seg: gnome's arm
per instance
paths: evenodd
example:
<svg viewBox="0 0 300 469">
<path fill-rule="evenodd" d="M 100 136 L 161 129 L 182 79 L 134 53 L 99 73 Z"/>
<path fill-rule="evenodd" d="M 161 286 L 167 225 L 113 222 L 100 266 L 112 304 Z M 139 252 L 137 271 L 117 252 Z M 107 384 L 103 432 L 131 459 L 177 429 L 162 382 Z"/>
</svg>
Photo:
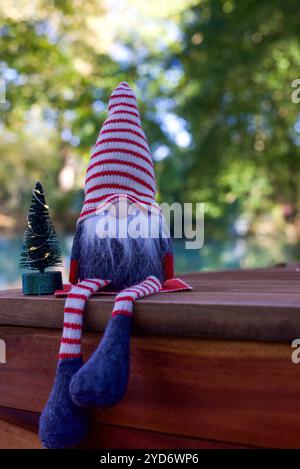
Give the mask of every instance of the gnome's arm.
<svg viewBox="0 0 300 469">
<path fill-rule="evenodd" d="M 163 260 L 164 273 L 165 273 L 166 280 L 171 279 L 174 277 L 174 257 L 172 252 L 169 252 L 164 255 Z"/>
<path fill-rule="evenodd" d="M 174 276 L 174 259 L 172 243 L 170 238 L 166 238 L 168 239 L 164 239 L 164 241 L 162 244 L 162 255 L 163 267 L 165 276 L 165 280 L 172 279 Z"/>
<path fill-rule="evenodd" d="M 77 284 L 78 282 L 79 265 L 80 253 L 80 241 L 82 229 L 82 223 L 79 223 L 76 228 L 75 236 L 74 236 L 72 248 L 71 252 L 70 267 L 69 281 L 73 284 Z"/>
</svg>

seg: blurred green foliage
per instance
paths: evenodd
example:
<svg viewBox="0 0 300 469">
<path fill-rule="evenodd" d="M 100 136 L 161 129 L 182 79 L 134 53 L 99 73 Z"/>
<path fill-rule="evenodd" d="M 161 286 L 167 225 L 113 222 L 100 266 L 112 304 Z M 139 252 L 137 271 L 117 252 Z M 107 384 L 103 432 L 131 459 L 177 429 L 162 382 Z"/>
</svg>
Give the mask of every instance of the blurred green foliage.
<svg viewBox="0 0 300 469">
<path fill-rule="evenodd" d="M 13 0 L 2 0 L 0 7 L 0 73 L 7 83 L 7 103 L 1 105 L 0 180 L 0 200 L 2 213 L 23 212 L 32 184 L 40 177 L 57 219 L 66 220 L 69 213 L 76 214 L 80 208 L 83 177 L 91 146 L 106 115 L 106 105 L 110 91 L 122 79 L 134 86 L 140 99 L 145 129 L 155 158 L 160 201 L 206 202 L 206 234 L 216 238 L 237 232 L 279 233 L 291 242 L 299 243 L 300 111 L 300 105 L 292 102 L 292 81 L 300 76 L 300 51 L 299 38 L 300 12 L 297 0 L 210 0 L 165 2 L 162 11 L 159 2 L 127 0 L 130 4 L 124 14 L 119 13 L 118 25 L 126 23 L 127 27 L 117 28 L 112 42 L 120 53 L 113 53 L 104 43 L 112 28 L 101 0 L 35 1 L 35 14 L 12 11 Z M 59 185 L 59 174 L 70 157 L 73 161 L 76 175 L 73 187 L 63 192 Z M 135 21 L 130 25 L 130 15 L 134 15 Z"/>
<path fill-rule="evenodd" d="M 274 207 L 280 205 L 287 210 L 285 218 L 295 222 L 299 212 L 300 141 L 295 130 L 295 125 L 299 117 L 299 107 L 291 101 L 291 81 L 299 76 L 300 64 L 298 33 L 300 16 L 296 1 L 226 1 L 203 1 L 198 6 L 183 14 L 182 26 L 184 33 L 183 45 L 178 57 L 185 72 L 177 94 L 181 97 L 178 112 L 187 120 L 193 139 L 193 148 L 188 151 L 188 162 L 185 172 L 187 198 L 206 200 L 208 213 L 222 224 L 232 216 L 236 217 L 240 213 L 246 213 L 253 224 L 259 215 L 271 213 Z"/>
</svg>

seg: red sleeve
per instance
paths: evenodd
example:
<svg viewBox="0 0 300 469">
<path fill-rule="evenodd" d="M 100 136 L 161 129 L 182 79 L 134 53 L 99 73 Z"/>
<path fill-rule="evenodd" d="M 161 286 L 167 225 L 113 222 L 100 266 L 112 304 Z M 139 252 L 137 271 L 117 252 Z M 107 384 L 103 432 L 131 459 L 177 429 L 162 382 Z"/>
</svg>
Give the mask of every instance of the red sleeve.
<svg viewBox="0 0 300 469">
<path fill-rule="evenodd" d="M 174 258 L 172 254 L 170 253 L 168 253 L 164 255 L 163 261 L 163 265 L 166 278 L 166 280 L 170 279 L 174 277 Z"/>
<path fill-rule="evenodd" d="M 69 279 L 70 283 L 75 284 L 79 283 L 78 282 L 78 261 L 74 259 L 72 259 L 70 265 L 70 270 Z"/>
</svg>

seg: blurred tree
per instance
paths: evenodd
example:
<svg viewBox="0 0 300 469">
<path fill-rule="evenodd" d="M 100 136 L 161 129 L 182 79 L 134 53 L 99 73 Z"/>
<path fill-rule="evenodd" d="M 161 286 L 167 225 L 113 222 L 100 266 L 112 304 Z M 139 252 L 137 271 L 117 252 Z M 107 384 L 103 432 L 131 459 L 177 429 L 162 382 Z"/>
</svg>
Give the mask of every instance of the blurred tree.
<svg viewBox="0 0 300 469">
<path fill-rule="evenodd" d="M 206 202 L 206 234 L 222 235 L 233 232 L 245 233 L 249 230 L 266 232 L 267 224 L 296 241 L 299 234 L 300 121 L 298 105 L 291 102 L 291 82 L 299 76 L 300 48 L 298 37 L 300 18 L 297 0 L 178 0 L 171 2 L 129 0 L 110 3 L 109 18 L 101 0 L 31 1 L 2 0 L 0 8 L 0 31 L 1 51 L 0 74 L 7 83 L 7 103 L 2 106 L 0 118 L 4 130 L 0 151 L 2 166 L 0 170 L 0 201 L 4 207 L 15 209 L 23 203 L 25 192 L 46 168 L 49 199 L 63 220 L 65 211 L 71 211 L 76 188 L 82 186 L 82 177 L 89 149 L 105 116 L 108 93 L 119 80 L 136 82 L 145 127 L 156 163 L 160 201 Z M 64 194 L 57 186 L 67 172 L 65 166 L 76 168 L 75 187 Z M 20 190 L 16 196 L 15 188 L 21 175 Z"/>
<path fill-rule="evenodd" d="M 79 0 L 52 1 L 40 0 L 27 1 L 3 0 L 0 5 L 0 42 L 1 46 L 0 69 L 0 77 L 6 82 L 6 102 L 0 105 L 0 124 L 2 128 L 2 140 L 0 146 L 1 167 L 0 172 L 0 201 L 2 209 L 13 213 L 24 208 L 27 193 L 35 180 L 42 177 L 49 194 L 49 200 L 53 206 L 57 216 L 63 219 L 65 214 L 59 207 L 70 210 L 72 203 L 68 195 L 64 196 L 60 189 L 66 190 L 63 178 L 65 166 L 74 166 L 78 177 L 82 179 L 85 165 L 81 163 L 82 156 L 87 158 L 89 150 L 96 137 L 100 123 L 105 117 L 105 103 L 112 86 L 124 78 L 119 66 L 98 46 L 105 34 L 104 30 L 96 31 L 90 24 L 90 20 L 104 14 L 102 2 L 97 0 L 86 2 Z M 74 189 L 83 186 L 74 179 Z M 66 201 L 71 203 L 66 207 Z"/>
<path fill-rule="evenodd" d="M 223 233 L 224 224 L 231 228 L 233 221 L 243 213 L 252 227 L 260 214 L 271 216 L 274 207 L 281 207 L 282 218 L 294 224 L 299 220 L 300 196 L 299 189 L 300 167 L 300 132 L 299 107 L 291 101 L 291 82 L 300 75 L 300 46 L 297 38 L 300 22 L 300 14 L 297 0 L 282 1 L 278 0 L 203 0 L 181 14 L 181 33 L 180 50 L 163 58 L 160 67 L 165 77 L 175 67 L 182 71 L 178 85 L 169 89 L 166 98 L 176 99 L 176 113 L 186 121 L 187 128 L 192 137 L 190 146 L 183 152 L 174 144 L 171 150 L 172 157 L 163 161 L 160 176 L 160 184 L 163 198 L 197 201 L 206 201 L 207 221 L 215 220 L 214 226 L 219 225 Z"/>
</svg>

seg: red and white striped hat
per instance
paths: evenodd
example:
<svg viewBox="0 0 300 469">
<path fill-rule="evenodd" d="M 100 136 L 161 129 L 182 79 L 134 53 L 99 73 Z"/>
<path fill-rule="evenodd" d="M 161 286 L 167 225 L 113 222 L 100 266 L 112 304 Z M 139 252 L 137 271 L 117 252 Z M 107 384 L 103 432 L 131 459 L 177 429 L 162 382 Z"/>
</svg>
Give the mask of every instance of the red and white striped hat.
<svg viewBox="0 0 300 469">
<path fill-rule="evenodd" d="M 121 82 L 111 95 L 108 108 L 108 116 L 101 129 L 96 144 L 92 149 L 91 156 L 85 179 L 85 199 L 78 223 L 100 211 L 108 205 L 121 197 L 126 197 L 131 201 L 138 204 L 149 211 L 153 209 L 158 209 L 155 199 L 156 192 L 154 170 L 147 140 L 142 127 L 135 94 L 126 82 Z"/>
</svg>

